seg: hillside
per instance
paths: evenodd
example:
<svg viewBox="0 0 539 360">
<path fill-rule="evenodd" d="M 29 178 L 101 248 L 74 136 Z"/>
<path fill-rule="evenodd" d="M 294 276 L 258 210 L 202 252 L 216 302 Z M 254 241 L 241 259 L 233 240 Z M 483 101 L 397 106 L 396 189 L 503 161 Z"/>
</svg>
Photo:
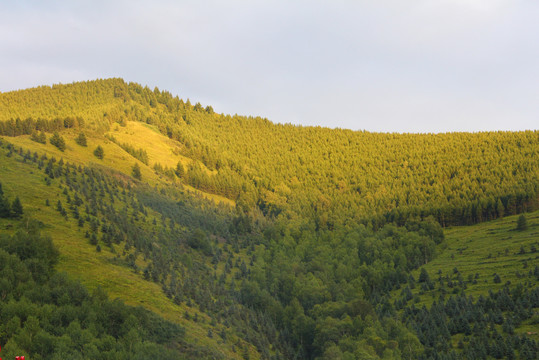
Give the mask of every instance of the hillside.
<svg viewBox="0 0 539 360">
<path fill-rule="evenodd" d="M 483 353 L 534 359 L 539 350 L 537 338 L 538 280 L 533 271 L 537 261 L 531 253 L 536 241 L 537 212 L 528 214 L 529 231 L 513 233 L 514 215 L 539 209 L 539 132 L 519 132 L 430 134 L 381 134 L 273 124 L 266 119 L 218 114 L 210 107 L 175 98 L 169 93 L 114 79 L 38 88 L 0 94 L 0 182 L 9 211 L 0 216 L 0 232 L 5 240 L 34 220 L 40 222 L 40 232 L 50 237 L 60 256 L 53 269 L 81 282 L 91 292 L 102 288 L 111 298 L 152 311 L 165 323 L 180 327 L 174 335 L 155 335 L 154 340 L 165 358 L 433 358 L 442 353 L 454 359 Z M 466 296 L 504 297 L 523 306 L 494 312 L 495 324 L 490 333 L 469 337 L 467 328 L 447 327 L 437 349 L 418 325 L 418 316 L 430 317 L 440 294 Z M 27 319 L 24 315 L 19 329 L 0 336 L 0 345 L 35 356 L 44 354 L 21 340 Z M 77 341 L 68 330 L 74 318 L 56 332 L 47 327 L 49 312 L 33 313 L 51 343 Z M 0 304 L 23 304 L 30 295 L 10 290 Z M 146 349 L 117 346 L 117 353 L 127 357 L 143 354 Z M 506 349 L 483 348 L 489 338 L 503 337 Z M 94 334 L 97 349 L 102 340 L 81 318 L 78 325 Z M 117 344 L 126 344 L 126 332 L 111 333 Z M 444 279 L 440 288 L 433 282 L 439 268 Z M 521 247 L 525 250 L 528 274 L 523 271 Z M 422 269 L 426 270 L 432 282 L 419 280 Z M 13 256 L 22 256 L 7 245 L 1 248 Z M 16 211 L 15 198 L 22 202 L 23 214 Z M 501 279 L 491 287 L 491 271 Z M 457 321 L 457 313 L 450 313 L 447 322 Z"/>
<path fill-rule="evenodd" d="M 536 250 L 539 246 L 539 211 L 526 215 L 528 226 L 527 230 L 517 230 L 518 216 L 513 216 L 467 227 L 457 227 L 446 230 L 446 243 L 437 258 L 413 272 L 407 284 L 400 289 L 393 292 L 393 301 L 403 320 L 422 332 L 426 343 L 437 343 L 448 351 L 451 347 L 463 349 L 469 359 L 480 356 L 472 351 L 474 342 L 481 342 L 485 352 L 490 347 L 493 352 L 499 352 L 507 357 L 516 356 L 510 349 L 511 345 L 504 343 L 512 341 L 510 335 L 520 335 L 538 341 L 539 319 L 537 310 L 528 304 L 534 303 L 539 295 L 537 284 L 539 277 L 539 254 Z M 497 330 L 489 333 L 482 333 L 478 328 L 488 328 Z M 457 318 L 453 313 L 456 306 L 459 313 Z M 423 306 L 430 308 L 430 312 L 423 311 Z M 493 342 L 498 342 L 499 348 L 494 347 Z M 499 332 L 504 334 L 504 338 L 500 338 Z"/>
<path fill-rule="evenodd" d="M 118 79 L 112 79 L 32 89 L 2 94 L 0 98 L 0 120 L 6 121 L 0 131 L 3 135 L 28 134 L 46 125 L 36 125 L 39 119 L 68 119 L 68 127 L 74 127 L 113 130 L 116 123 L 124 127 L 131 121 L 151 124 L 162 134 L 175 141 L 177 154 L 196 162 L 182 161 L 189 175 L 186 182 L 213 194 L 219 194 L 234 200 L 242 193 L 242 203 L 260 208 L 267 214 L 278 214 L 284 211 L 290 216 L 308 216 L 315 219 L 319 228 L 349 221 L 373 221 L 376 227 L 389 220 L 403 224 L 409 216 L 433 214 L 443 225 L 469 224 L 538 208 L 538 167 L 537 160 L 539 137 L 538 131 L 516 132 L 425 134 L 381 134 L 275 124 L 260 118 L 216 114 L 210 106 L 194 105 L 157 88 L 153 90 Z M 63 128 L 65 124 L 61 120 L 59 125 L 50 124 L 50 132 L 56 126 Z M 160 161 L 173 167 L 174 163 Z"/>
</svg>

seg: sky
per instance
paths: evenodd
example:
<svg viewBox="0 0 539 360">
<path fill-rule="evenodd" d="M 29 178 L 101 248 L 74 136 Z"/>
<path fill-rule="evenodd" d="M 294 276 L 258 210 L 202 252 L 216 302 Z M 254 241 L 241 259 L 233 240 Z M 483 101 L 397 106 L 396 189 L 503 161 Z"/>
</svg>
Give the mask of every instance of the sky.
<svg viewBox="0 0 539 360">
<path fill-rule="evenodd" d="M 539 129 L 539 2 L 534 0 L 326 0 L 216 1 L 208 0 L 107 0 L 85 1 L 2 0 L 0 4 L 0 91 L 4 92 L 42 85 L 115 77 L 168 91 L 181 98 L 211 106 L 219 113 L 261 116 L 275 122 L 381 132 L 430 132 Z"/>
</svg>

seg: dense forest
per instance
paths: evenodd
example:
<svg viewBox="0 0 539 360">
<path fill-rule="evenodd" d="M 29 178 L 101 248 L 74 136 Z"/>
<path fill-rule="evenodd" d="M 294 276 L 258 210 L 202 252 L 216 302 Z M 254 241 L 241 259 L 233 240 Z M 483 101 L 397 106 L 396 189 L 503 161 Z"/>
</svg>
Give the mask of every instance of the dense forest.
<svg viewBox="0 0 539 360">
<path fill-rule="evenodd" d="M 373 221 L 376 228 L 386 222 L 404 223 L 408 217 L 434 215 L 443 226 L 474 223 L 539 208 L 537 183 L 539 171 L 537 161 L 539 135 L 536 131 L 518 132 L 428 134 L 382 134 L 335 129 L 273 124 L 266 119 L 218 114 L 211 108 L 181 100 L 167 92 L 115 79 L 39 88 L 4 94 L 0 99 L 0 120 L 5 120 L 0 128 L 0 134 L 13 136 L 45 130 L 50 132 L 65 128 L 90 126 L 108 129 L 114 122 L 139 121 L 154 125 L 164 134 L 178 142 L 179 151 L 190 158 L 198 160 L 188 170 L 188 182 L 201 189 L 235 199 L 240 196 L 248 206 L 258 205 L 265 213 L 276 214 L 285 211 L 287 215 L 314 218 L 321 228 L 348 221 Z M 211 174 L 199 170 L 200 165 L 215 172 Z"/>
<path fill-rule="evenodd" d="M 444 228 L 453 225 L 469 225 L 539 209 L 539 133 L 535 131 L 462 134 L 385 134 L 273 124 L 266 119 L 216 114 L 212 108 L 118 79 L 39 88 L 0 94 L 1 175 L 0 180 L 1 256 L 21 267 L 19 279 L 4 265 L 0 310 L 2 319 L 0 343 L 10 355 L 22 351 L 34 358 L 149 358 L 151 353 L 167 358 L 254 358 L 359 359 L 393 358 L 416 359 L 514 358 L 535 359 L 539 353 L 539 342 L 518 329 L 523 324 L 537 324 L 539 270 L 531 268 L 521 284 L 507 284 L 476 299 L 466 294 L 467 279 L 452 280 L 450 288 L 458 290 L 420 308 L 412 290 L 435 291 L 445 283 L 422 269 L 447 247 Z M 150 312 L 109 299 L 101 288 L 89 289 L 54 269 L 59 255 L 54 245 L 55 221 L 71 224 L 79 235 L 74 246 L 92 250 L 96 254 L 110 254 L 108 265 L 125 268 L 139 281 L 156 283 L 169 302 L 183 309 L 182 324 L 197 323 L 204 327 L 203 337 L 216 346 L 191 342 L 179 319 L 162 318 Z M 137 136 L 134 123 L 144 124 L 142 137 L 159 136 L 172 145 L 158 157 L 154 146 L 127 142 L 121 136 Z M 37 179 L 39 196 L 27 197 L 10 172 Z M 212 194 L 230 199 L 232 203 L 211 201 Z M 420 277 L 411 275 L 422 268 Z"/>
</svg>

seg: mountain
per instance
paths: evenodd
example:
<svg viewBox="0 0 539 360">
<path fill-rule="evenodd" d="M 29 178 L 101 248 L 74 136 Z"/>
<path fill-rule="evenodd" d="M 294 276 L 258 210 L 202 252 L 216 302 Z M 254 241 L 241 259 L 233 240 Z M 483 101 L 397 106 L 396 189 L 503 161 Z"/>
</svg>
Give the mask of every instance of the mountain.
<svg viewBox="0 0 539 360">
<path fill-rule="evenodd" d="M 9 354 L 24 352 L 33 358 L 71 357 L 94 358 L 147 358 L 152 351 L 164 358 L 418 358 L 492 356 L 535 358 L 539 350 L 537 338 L 538 276 L 536 261 L 536 213 L 539 208 L 539 135 L 538 131 L 429 134 L 388 134 L 274 124 L 264 118 L 216 114 L 211 107 L 180 99 L 167 92 L 116 79 L 108 79 L 0 93 L 1 166 L 0 247 L 7 257 L 26 266 L 26 281 L 7 276 L 0 314 L 0 343 Z M 527 213 L 530 220 L 518 243 L 529 258 L 523 270 L 518 262 L 504 269 L 504 256 L 494 252 L 483 261 L 483 253 L 456 272 L 439 262 L 475 252 L 487 235 L 468 239 L 469 227 L 514 220 L 513 214 Z M 87 294 L 77 299 L 58 299 L 51 295 L 40 297 L 30 291 L 35 283 L 52 294 L 54 287 L 79 287 Z M 15 245 L 19 239 L 50 239 L 48 255 L 33 249 L 30 258 Z M 482 261 L 501 266 L 495 286 L 474 286 L 475 272 L 489 285 Z M 99 312 L 100 301 L 119 307 L 116 327 L 107 328 Z M 66 316 L 59 322 L 53 319 L 68 308 L 85 305 L 89 316 Z M 59 254 L 47 267 L 47 277 L 39 278 L 33 264 L 53 256 L 56 248 Z M 499 247 L 506 257 L 515 252 L 513 245 Z M 16 322 L 11 308 L 26 306 Z M 497 242 L 517 231 L 504 228 Z M 460 313 L 443 309 L 461 303 Z M 471 331 L 489 325 L 489 332 Z M 434 280 L 438 268 L 441 280 Z"/>
</svg>

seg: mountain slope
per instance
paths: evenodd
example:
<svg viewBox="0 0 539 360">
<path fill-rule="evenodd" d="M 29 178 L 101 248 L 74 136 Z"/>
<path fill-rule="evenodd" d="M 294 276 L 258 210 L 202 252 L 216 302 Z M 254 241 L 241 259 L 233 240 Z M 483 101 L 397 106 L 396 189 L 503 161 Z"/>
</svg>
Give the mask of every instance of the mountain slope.
<svg viewBox="0 0 539 360">
<path fill-rule="evenodd" d="M 114 298 L 152 310 L 186 329 L 185 336 L 176 340 L 176 351 L 189 358 L 427 358 L 443 351 L 452 358 L 483 351 L 476 342 L 465 340 L 462 349 L 450 352 L 451 339 L 440 342 L 445 348 L 433 348 L 413 317 L 397 317 L 404 304 L 394 302 L 394 291 L 405 286 L 420 268 L 448 260 L 446 247 L 465 239 L 465 230 L 442 230 L 450 224 L 471 224 L 539 208 L 539 135 L 536 131 L 465 134 L 379 134 L 273 124 L 264 119 L 216 114 L 211 108 L 181 100 L 165 91 L 152 90 L 117 78 L 0 94 L 0 133 L 2 137 L 0 180 L 11 205 L 17 195 L 23 204 L 25 218 L 0 220 L 0 232 L 11 234 L 31 218 L 41 221 L 61 253 L 57 268 L 80 280 L 92 290 L 99 284 Z M 536 356 L 539 343 L 531 336 L 502 334 L 515 355 Z M 538 305 L 529 300 L 524 315 L 508 312 L 500 315 L 516 323 L 531 323 Z M 533 296 L 538 283 L 532 278 L 527 296 Z M 517 292 L 506 295 L 516 301 L 523 300 Z M 474 296 L 486 289 L 472 288 Z M 444 233 L 461 238 L 446 240 Z"/>
<path fill-rule="evenodd" d="M 24 127 L 24 119 L 80 118 L 88 128 L 109 129 L 115 122 L 124 125 L 130 120 L 154 125 L 161 133 L 175 141 L 177 153 L 194 161 L 189 166 L 186 182 L 209 192 L 222 195 L 234 200 L 241 194 L 247 206 L 258 205 L 264 212 L 274 214 L 286 211 L 290 216 L 308 214 L 322 227 L 352 219 L 356 221 L 375 221 L 376 226 L 389 220 L 404 223 L 409 216 L 433 214 L 443 225 L 475 223 L 500 216 L 538 208 L 538 168 L 537 159 L 539 135 L 536 131 L 518 132 L 431 134 L 381 134 L 275 124 L 259 118 L 215 114 L 211 108 L 181 100 L 165 91 L 153 90 L 117 79 L 110 79 L 5 93 L 0 96 L 0 120 L 21 119 L 20 124 L 15 123 L 0 130 L 2 134 L 32 132 L 32 126 Z M 200 169 L 199 165 L 214 172 L 210 175 Z"/>
<path fill-rule="evenodd" d="M 66 185 L 67 173 L 50 177 L 37 168 L 41 160 L 26 160 L 20 155 L 5 156 L 10 153 L 5 149 L 1 149 L 0 181 L 5 194 L 17 194 L 24 206 L 25 218 L 22 223 L 31 218 L 45 224 L 42 231 L 51 236 L 60 252 L 59 262 L 57 266 L 58 271 L 65 271 L 71 276 L 79 280 L 91 290 L 99 286 L 113 299 L 122 299 L 126 304 L 144 307 L 175 323 L 181 324 L 187 331 L 185 338 L 188 343 L 198 344 L 201 349 L 208 348 L 207 352 L 213 356 L 231 358 L 238 357 L 231 351 L 230 346 L 218 345 L 216 341 L 206 336 L 210 327 L 216 332 L 220 331 L 209 325 L 210 319 L 195 307 L 173 303 L 163 292 L 160 284 L 144 280 L 139 269 L 144 269 L 149 263 L 139 256 L 138 251 L 128 250 L 125 240 L 107 245 L 102 236 L 97 244 L 103 249 L 96 252 L 96 244 L 91 243 L 85 234 L 89 232 L 95 234 L 105 233 L 97 229 L 93 230 L 90 221 L 97 220 L 105 225 L 104 219 L 90 214 L 84 212 L 84 204 L 78 205 L 81 210 L 79 219 L 86 219 L 82 227 L 66 202 L 69 195 L 73 198 L 74 193 L 84 199 L 80 192 L 73 192 L 72 186 Z M 8 234 L 21 225 L 21 220 L 13 219 L 0 219 L 0 231 Z M 68 211 L 65 216 L 58 212 L 57 201 L 61 202 Z M 200 321 L 195 322 L 184 319 L 187 313 L 200 317 Z M 128 261 L 135 255 L 135 264 L 128 266 Z M 116 208 L 121 209 L 121 199 L 116 199 Z M 67 197 L 63 192 L 71 188 Z M 85 157 L 79 152 L 79 161 Z M 71 166 L 66 164 L 66 170 Z M 117 180 L 112 177 L 109 181 Z M 229 339 L 234 339 L 232 334 Z"/>
</svg>

